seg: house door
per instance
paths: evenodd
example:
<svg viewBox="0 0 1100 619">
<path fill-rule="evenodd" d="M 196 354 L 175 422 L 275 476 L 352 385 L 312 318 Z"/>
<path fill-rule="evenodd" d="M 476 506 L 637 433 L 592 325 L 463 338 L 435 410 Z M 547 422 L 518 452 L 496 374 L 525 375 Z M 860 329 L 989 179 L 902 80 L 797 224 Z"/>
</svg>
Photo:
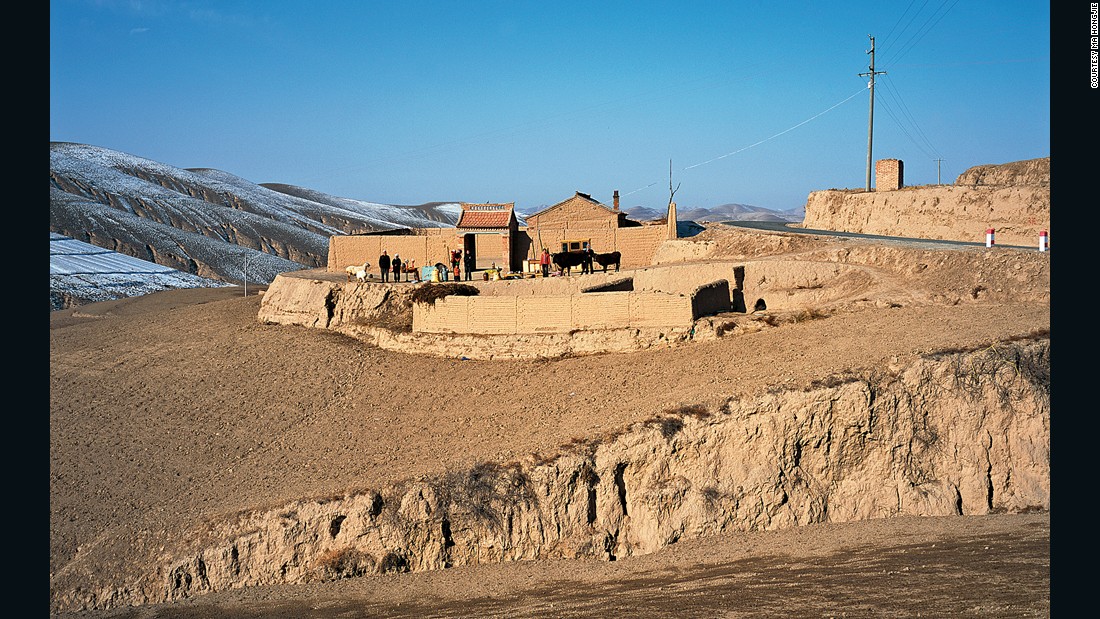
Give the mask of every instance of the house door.
<svg viewBox="0 0 1100 619">
<path fill-rule="evenodd" d="M 464 259 L 461 267 L 464 274 L 467 264 L 474 264 L 476 269 L 477 262 L 476 243 L 476 235 L 472 234 L 465 234 L 463 237 L 463 249 Z M 468 257 L 468 262 L 466 257 Z"/>
</svg>

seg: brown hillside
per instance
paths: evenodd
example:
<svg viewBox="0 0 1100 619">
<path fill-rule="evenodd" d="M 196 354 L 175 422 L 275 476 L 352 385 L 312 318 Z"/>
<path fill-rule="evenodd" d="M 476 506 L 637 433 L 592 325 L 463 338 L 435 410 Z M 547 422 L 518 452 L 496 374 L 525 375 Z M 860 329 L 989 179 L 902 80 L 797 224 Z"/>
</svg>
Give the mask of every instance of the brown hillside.
<svg viewBox="0 0 1100 619">
<path fill-rule="evenodd" d="M 1050 157 L 1045 157 L 1002 164 L 992 165 L 982 165 L 971 167 L 956 178 L 955 185 L 960 186 L 1033 186 L 1050 187 Z"/>
</svg>

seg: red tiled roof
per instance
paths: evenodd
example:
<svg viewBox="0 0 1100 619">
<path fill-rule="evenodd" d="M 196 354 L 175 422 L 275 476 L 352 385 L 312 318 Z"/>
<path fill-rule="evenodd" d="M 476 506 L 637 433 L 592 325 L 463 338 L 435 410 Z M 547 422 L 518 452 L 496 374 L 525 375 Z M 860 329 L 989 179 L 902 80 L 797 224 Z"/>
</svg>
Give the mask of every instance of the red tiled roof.
<svg viewBox="0 0 1100 619">
<path fill-rule="evenodd" d="M 461 228 L 508 228 L 512 220 L 514 203 L 496 204 L 473 204 L 463 203 L 461 215 L 456 227 Z"/>
</svg>

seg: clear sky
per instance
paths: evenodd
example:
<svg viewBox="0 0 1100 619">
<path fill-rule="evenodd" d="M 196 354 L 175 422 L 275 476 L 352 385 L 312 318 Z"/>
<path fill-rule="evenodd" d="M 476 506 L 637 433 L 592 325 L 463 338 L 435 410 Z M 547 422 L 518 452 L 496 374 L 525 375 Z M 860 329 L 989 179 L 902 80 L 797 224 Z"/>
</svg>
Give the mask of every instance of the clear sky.
<svg viewBox="0 0 1100 619">
<path fill-rule="evenodd" d="M 430 201 L 515 202 L 519 212 L 532 212 L 583 191 L 608 204 L 617 189 L 623 206 L 662 208 L 669 201 L 670 167 L 676 202 L 681 209 L 739 203 L 781 210 L 803 206 L 810 191 L 862 187 L 866 183 L 869 103 L 870 36 L 875 37 L 875 89 L 873 157 L 903 159 L 906 185 L 950 183 L 968 167 L 1050 156 L 1050 6 L 1033 0 L 705 1 L 251 0 L 50 0 L 50 139 L 106 147 L 182 168 L 209 166 L 258 183 L 289 183 L 348 198 L 393 204 L 417 204 Z"/>
</svg>

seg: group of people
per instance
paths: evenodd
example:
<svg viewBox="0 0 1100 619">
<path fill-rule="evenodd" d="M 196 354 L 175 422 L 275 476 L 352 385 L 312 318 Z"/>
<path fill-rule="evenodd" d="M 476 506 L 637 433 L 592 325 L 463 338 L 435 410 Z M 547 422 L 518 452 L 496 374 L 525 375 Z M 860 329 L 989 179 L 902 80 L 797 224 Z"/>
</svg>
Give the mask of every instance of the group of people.
<svg viewBox="0 0 1100 619">
<path fill-rule="evenodd" d="M 407 263 L 403 261 L 397 253 L 391 258 L 388 254 L 387 250 L 383 250 L 378 260 L 378 265 L 383 283 L 390 281 L 389 276 L 391 272 L 393 276 L 392 282 L 400 282 L 402 273 L 405 274 L 405 281 L 409 281 L 409 272 L 413 273 L 415 281 L 420 281 L 419 273 L 416 269 L 414 260 Z"/>
<path fill-rule="evenodd" d="M 451 269 L 455 280 L 459 280 L 472 281 L 472 273 L 475 269 L 475 259 L 473 254 L 468 252 L 464 254 L 463 249 L 455 249 L 450 251 L 450 259 Z"/>
<path fill-rule="evenodd" d="M 378 266 L 381 276 L 381 282 L 388 283 L 392 272 L 392 282 L 402 282 L 401 274 L 405 273 L 405 281 L 409 281 L 409 273 L 413 273 L 414 281 L 421 281 L 420 273 L 416 269 L 414 260 L 407 263 L 403 262 L 398 253 L 390 257 L 386 249 L 382 251 L 378 261 Z M 467 281 L 472 280 L 472 273 L 475 269 L 473 254 L 467 253 L 464 258 L 462 249 L 458 249 L 450 251 L 450 266 L 455 280 L 460 279 L 460 273 L 464 273 Z"/>
</svg>

